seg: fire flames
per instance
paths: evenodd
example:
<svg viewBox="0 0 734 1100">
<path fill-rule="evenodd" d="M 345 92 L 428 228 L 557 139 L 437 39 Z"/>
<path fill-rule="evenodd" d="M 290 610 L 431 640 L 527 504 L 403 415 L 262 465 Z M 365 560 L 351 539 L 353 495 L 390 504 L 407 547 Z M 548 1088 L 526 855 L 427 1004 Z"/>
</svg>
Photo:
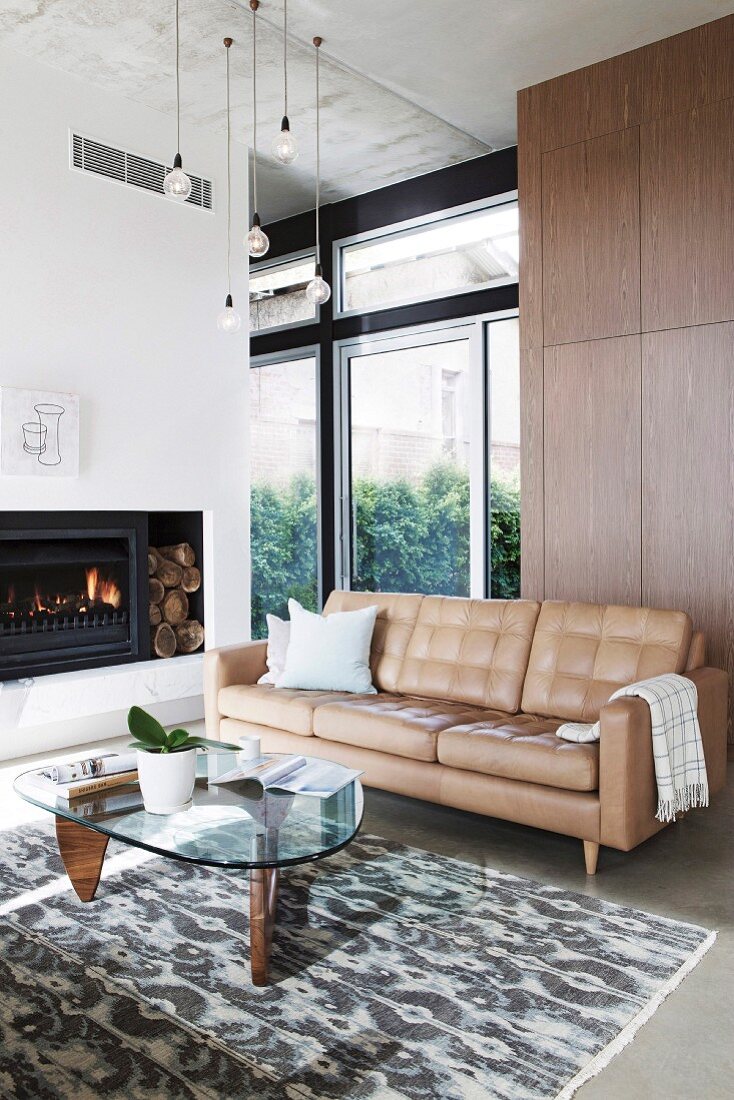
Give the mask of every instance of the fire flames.
<svg viewBox="0 0 734 1100">
<path fill-rule="evenodd" d="M 93 567 L 86 570 L 87 586 L 87 594 L 91 603 L 100 600 L 116 609 L 120 606 L 122 598 L 121 592 L 115 582 L 101 577 L 97 567 Z"/>
<path fill-rule="evenodd" d="M 86 591 L 74 591 L 64 594 L 44 594 L 39 586 L 35 584 L 32 595 L 23 596 L 17 602 L 14 584 L 7 587 L 7 598 L 4 602 L 0 594 L 0 619 L 10 620 L 49 615 L 74 615 L 112 608 L 116 612 L 123 602 L 121 589 L 115 581 L 103 575 L 98 567 L 86 568 Z"/>
</svg>

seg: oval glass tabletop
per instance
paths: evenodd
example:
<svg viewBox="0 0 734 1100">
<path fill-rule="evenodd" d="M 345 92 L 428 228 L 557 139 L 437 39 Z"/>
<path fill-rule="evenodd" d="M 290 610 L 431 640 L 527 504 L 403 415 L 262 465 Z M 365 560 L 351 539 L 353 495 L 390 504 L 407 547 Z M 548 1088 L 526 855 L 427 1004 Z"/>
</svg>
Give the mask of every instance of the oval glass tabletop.
<svg viewBox="0 0 734 1100">
<path fill-rule="evenodd" d="M 328 798 L 264 789 L 250 779 L 219 785 L 210 782 L 236 766 L 237 753 L 210 751 L 197 756 L 197 779 L 190 809 L 167 816 L 147 814 L 137 783 L 68 802 L 32 782 L 33 772 L 22 773 L 13 784 L 17 794 L 29 803 L 127 844 L 173 858 L 205 865 L 247 868 L 277 868 L 321 859 L 343 848 L 358 832 L 363 814 L 363 794 L 360 782 L 356 779 Z"/>
</svg>

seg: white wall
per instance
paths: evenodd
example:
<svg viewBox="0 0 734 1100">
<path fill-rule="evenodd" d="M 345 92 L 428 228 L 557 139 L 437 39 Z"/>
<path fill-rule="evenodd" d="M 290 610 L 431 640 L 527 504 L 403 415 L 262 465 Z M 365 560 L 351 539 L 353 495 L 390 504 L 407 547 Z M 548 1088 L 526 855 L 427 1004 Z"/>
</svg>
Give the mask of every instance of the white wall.
<svg viewBox="0 0 734 1100">
<path fill-rule="evenodd" d="M 203 509 L 208 515 L 206 611 L 207 645 L 231 643 L 246 637 L 249 624 L 247 524 L 247 407 L 246 256 L 241 241 L 246 228 L 246 151 L 233 143 L 233 292 L 243 318 L 243 330 L 235 337 L 219 334 L 215 322 L 226 292 L 226 149 L 223 135 L 183 127 L 184 166 L 215 181 L 215 214 L 69 169 L 69 128 L 162 161 L 175 153 L 175 120 L 4 49 L 0 51 L 0 145 L 3 151 L 3 198 L 0 204 L 0 385 L 68 391 L 80 395 L 81 443 L 79 479 L 0 477 L 0 509 Z M 0 737 L 4 736 L 2 698 L 0 691 Z M 151 684 L 151 668 L 140 669 Z"/>
</svg>

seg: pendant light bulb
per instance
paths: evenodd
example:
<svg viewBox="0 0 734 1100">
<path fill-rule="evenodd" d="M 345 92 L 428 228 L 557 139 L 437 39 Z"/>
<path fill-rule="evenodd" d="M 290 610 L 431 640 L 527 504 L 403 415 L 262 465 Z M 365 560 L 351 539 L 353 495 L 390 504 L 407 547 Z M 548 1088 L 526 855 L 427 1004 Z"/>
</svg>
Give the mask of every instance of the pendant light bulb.
<svg viewBox="0 0 734 1100">
<path fill-rule="evenodd" d="M 222 332 L 226 334 L 233 334 L 239 331 L 242 323 L 240 315 L 233 306 L 232 296 L 228 294 L 225 303 L 225 307 L 220 313 L 217 318 L 217 328 Z"/>
<path fill-rule="evenodd" d="M 184 202 L 190 195 L 192 187 L 191 181 L 182 169 L 182 159 L 180 153 L 177 153 L 174 159 L 174 168 L 165 176 L 163 186 L 166 197 L 178 202 Z"/>
<path fill-rule="evenodd" d="M 225 37 L 223 41 L 226 52 L 226 129 L 227 151 L 226 159 L 227 163 L 227 262 L 226 269 L 228 290 L 223 311 L 217 316 L 217 329 L 226 334 L 235 334 L 240 330 L 242 321 L 238 312 L 234 309 L 231 289 L 231 119 L 230 96 L 230 58 L 229 51 L 234 39 L 230 37 Z"/>
<path fill-rule="evenodd" d="M 284 107 L 280 133 L 276 137 L 272 145 L 272 155 L 281 164 L 286 166 L 294 162 L 298 156 L 298 150 L 296 142 L 291 133 L 288 115 L 288 80 L 287 57 L 288 29 L 288 0 L 283 0 L 283 67 L 284 89 Z"/>
<path fill-rule="evenodd" d="M 272 153 L 274 158 L 280 163 L 284 165 L 288 165 L 294 162 L 297 158 L 299 154 L 296 142 L 290 130 L 289 121 L 286 115 L 282 121 L 281 131 L 276 137 L 272 145 Z"/>
<path fill-rule="evenodd" d="M 253 222 L 252 227 L 246 237 L 245 241 L 250 257 L 258 259 L 266 255 L 269 249 L 270 244 L 269 239 L 262 229 L 260 223 L 259 217 L 256 213 L 253 217 Z"/>
<path fill-rule="evenodd" d="M 322 269 L 321 264 L 316 264 L 315 273 L 314 278 L 308 283 L 305 293 L 308 301 L 315 306 L 319 306 L 325 304 L 329 299 L 331 295 L 331 288 L 322 275 Z"/>
<path fill-rule="evenodd" d="M 180 151 L 180 77 L 179 54 L 179 0 L 176 0 L 175 9 L 175 40 L 176 108 L 177 148 L 172 170 L 165 176 L 163 184 L 164 195 L 174 201 L 181 203 L 186 201 L 190 195 L 192 187 L 191 181 L 182 168 L 182 159 Z"/>
<path fill-rule="evenodd" d="M 254 259 L 259 259 L 266 255 L 270 246 L 269 237 L 262 231 L 258 208 L 257 183 L 257 152 L 258 148 L 257 137 L 257 37 L 256 33 L 257 23 L 257 12 L 260 0 L 250 0 L 250 7 L 253 13 L 252 48 L 253 113 L 253 147 L 252 151 L 253 183 L 252 189 L 254 210 L 251 228 L 244 241 L 250 257 Z"/>
<path fill-rule="evenodd" d="M 308 301 L 316 307 L 323 305 L 331 298 L 331 288 L 323 277 L 322 266 L 320 260 L 320 111 L 319 52 L 322 41 L 322 37 L 314 37 L 313 42 L 316 49 L 316 185 L 315 208 L 316 249 L 314 278 L 308 283 L 305 293 Z"/>
</svg>

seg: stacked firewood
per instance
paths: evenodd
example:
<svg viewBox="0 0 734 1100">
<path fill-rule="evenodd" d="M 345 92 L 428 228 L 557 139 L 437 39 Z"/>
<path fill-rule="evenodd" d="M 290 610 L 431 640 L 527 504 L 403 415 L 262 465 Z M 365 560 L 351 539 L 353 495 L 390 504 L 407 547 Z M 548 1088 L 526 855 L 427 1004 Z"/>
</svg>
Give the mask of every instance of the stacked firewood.
<svg viewBox="0 0 734 1100">
<path fill-rule="evenodd" d="M 174 545 L 148 548 L 149 596 L 149 618 L 151 629 L 151 650 L 157 657 L 168 658 L 177 653 L 192 653 L 201 647 L 204 641 L 204 627 L 198 620 L 189 618 L 189 604 L 188 595 L 197 591 L 201 585 L 201 574 L 195 563 L 195 552 L 187 542 Z"/>
</svg>

